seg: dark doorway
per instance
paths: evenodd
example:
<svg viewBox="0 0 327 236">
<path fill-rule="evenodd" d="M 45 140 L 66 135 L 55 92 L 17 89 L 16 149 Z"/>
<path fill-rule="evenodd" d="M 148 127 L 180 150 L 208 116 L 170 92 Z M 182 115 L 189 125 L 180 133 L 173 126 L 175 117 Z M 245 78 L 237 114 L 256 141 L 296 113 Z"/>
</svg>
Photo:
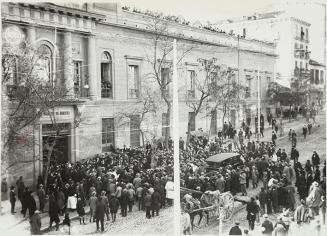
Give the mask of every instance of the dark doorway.
<svg viewBox="0 0 327 236">
<path fill-rule="evenodd" d="M 60 124 L 60 135 L 57 136 L 55 131 L 52 126 L 53 125 L 45 124 L 47 125 L 42 125 L 42 137 L 43 167 L 43 171 L 47 170 L 46 169 L 47 162 L 48 160 L 49 147 L 55 140 L 55 144 L 51 155 L 50 162 L 50 166 L 53 165 L 63 164 L 68 162 L 69 160 L 69 142 L 70 128 L 70 124 L 68 123 L 64 123 L 66 124 Z"/>
</svg>

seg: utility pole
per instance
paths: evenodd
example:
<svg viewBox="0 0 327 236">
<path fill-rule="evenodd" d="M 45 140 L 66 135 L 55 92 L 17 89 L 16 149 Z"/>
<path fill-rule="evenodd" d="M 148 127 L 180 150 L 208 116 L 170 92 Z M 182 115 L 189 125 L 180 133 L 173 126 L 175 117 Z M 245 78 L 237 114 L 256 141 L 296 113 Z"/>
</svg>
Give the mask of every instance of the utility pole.
<svg viewBox="0 0 327 236">
<path fill-rule="evenodd" d="M 258 65 L 257 74 L 257 104 L 258 110 L 257 108 L 258 112 L 257 116 L 258 120 L 257 118 L 258 122 L 257 125 L 258 129 L 257 140 L 260 141 L 260 116 L 261 112 L 260 111 L 261 103 L 260 96 L 261 98 L 260 94 L 261 96 L 260 89 L 260 76 L 259 67 Z"/>
<path fill-rule="evenodd" d="M 178 126 L 179 120 L 178 113 L 179 115 L 178 98 L 178 89 L 177 66 L 177 52 L 176 39 L 174 39 L 173 42 L 173 98 L 173 129 L 174 151 L 174 187 L 175 197 L 174 206 L 175 204 L 174 218 L 175 222 L 174 233 L 176 235 L 180 234 L 180 217 L 181 213 L 180 204 L 179 198 L 180 200 L 180 180 L 179 165 L 180 167 L 179 160 L 179 131 Z"/>
</svg>

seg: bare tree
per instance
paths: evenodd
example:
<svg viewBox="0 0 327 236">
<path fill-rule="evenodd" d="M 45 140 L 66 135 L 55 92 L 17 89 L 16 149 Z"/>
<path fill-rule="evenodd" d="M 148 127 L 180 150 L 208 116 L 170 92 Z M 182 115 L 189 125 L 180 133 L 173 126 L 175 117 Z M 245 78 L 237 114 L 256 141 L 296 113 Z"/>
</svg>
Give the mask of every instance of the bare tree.
<svg viewBox="0 0 327 236">
<path fill-rule="evenodd" d="M 21 161 L 18 159 L 12 160 L 13 156 L 5 155 L 15 148 L 16 141 L 22 130 L 28 127 L 33 126 L 39 123 L 41 117 L 47 117 L 49 118 L 53 133 L 45 141 L 44 149 L 47 150 L 45 174 L 45 184 L 47 183 L 47 179 L 50 163 L 53 158 L 53 154 L 56 143 L 62 132 L 63 125 L 57 122 L 56 111 L 55 107 L 76 103 L 75 98 L 69 95 L 69 90 L 55 81 L 53 81 L 53 74 L 47 73 L 49 71 L 44 71 L 46 76 L 40 76 L 40 62 L 47 57 L 46 52 L 41 48 L 35 48 L 26 42 L 24 42 L 17 46 L 3 44 L 2 69 L 3 69 L 2 80 L 2 86 L 3 92 L 7 94 L 7 99 L 3 100 L 2 105 L 3 110 L 2 121 L 2 152 L 3 156 L 8 156 L 7 162 L 8 168 Z M 80 123 L 76 121 L 76 126 Z"/>
<path fill-rule="evenodd" d="M 172 56 L 173 44 L 172 44 L 174 35 L 169 31 L 169 22 L 159 17 L 154 17 L 149 19 L 148 27 L 150 31 L 150 41 L 151 39 L 150 47 L 150 53 L 147 53 L 146 61 L 151 65 L 151 72 L 146 75 L 150 78 L 154 79 L 159 87 L 162 99 L 163 99 L 166 105 L 166 121 L 165 144 L 168 148 L 168 139 L 170 135 L 170 118 L 172 106 L 172 100 L 171 95 L 169 92 L 169 86 L 172 81 L 171 79 L 172 69 Z M 194 47 L 187 47 L 179 48 L 178 55 L 177 64 L 179 64 L 183 59 Z"/>
<path fill-rule="evenodd" d="M 217 74 L 220 68 L 220 67 L 217 63 L 217 58 L 205 59 L 200 58 L 198 61 L 200 65 L 199 70 L 199 76 L 194 75 L 193 78 L 187 78 L 194 81 L 188 81 L 191 85 L 193 90 L 187 91 L 186 98 L 186 104 L 192 111 L 194 115 L 195 119 L 199 113 L 202 112 L 203 108 L 205 107 L 204 102 L 208 99 L 210 95 L 214 94 L 218 84 L 218 79 Z M 191 130 L 191 116 L 188 120 L 186 147 L 187 147 L 189 142 Z"/>
<path fill-rule="evenodd" d="M 224 66 L 220 66 L 217 72 L 217 80 L 213 90 L 212 99 L 214 103 L 214 109 L 219 109 L 222 113 L 222 127 L 225 121 L 226 117 L 229 117 L 230 110 L 234 108 L 239 108 L 239 105 L 243 96 L 239 96 L 244 92 L 245 88 L 243 85 L 239 84 L 235 80 L 235 70 L 231 68 Z"/>
<path fill-rule="evenodd" d="M 151 133 L 151 128 L 147 129 L 144 124 L 147 120 L 147 116 L 157 116 L 157 112 L 161 104 L 161 100 L 160 93 L 151 88 L 145 84 L 141 88 L 138 94 L 138 98 L 134 102 L 130 103 L 126 106 L 122 107 L 121 110 L 116 113 L 115 117 L 122 122 L 118 125 L 123 126 L 131 122 L 132 118 L 136 116 L 139 118 L 133 121 L 137 123 L 136 125 L 139 129 L 142 141 L 142 146 L 145 146 L 145 134 Z"/>
</svg>

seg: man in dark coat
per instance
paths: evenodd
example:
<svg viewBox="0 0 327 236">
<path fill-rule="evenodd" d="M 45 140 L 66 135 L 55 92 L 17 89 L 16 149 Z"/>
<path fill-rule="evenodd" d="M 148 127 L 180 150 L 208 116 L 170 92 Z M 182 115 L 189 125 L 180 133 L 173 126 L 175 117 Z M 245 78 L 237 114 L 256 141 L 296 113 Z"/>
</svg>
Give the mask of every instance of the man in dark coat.
<svg viewBox="0 0 327 236">
<path fill-rule="evenodd" d="M 39 208 L 40 211 L 43 212 L 45 204 L 45 199 L 46 195 L 42 184 L 40 184 L 39 186 L 39 190 L 38 188 L 37 193 L 39 200 L 40 207 Z"/>
<path fill-rule="evenodd" d="M 117 197 L 114 194 L 110 197 L 109 202 L 109 206 L 112 219 L 113 222 L 115 222 L 116 218 L 116 214 L 118 210 L 119 206 L 119 201 Z"/>
<path fill-rule="evenodd" d="M 156 212 L 156 216 L 159 216 L 159 214 L 161 198 L 160 194 L 156 188 L 155 187 L 154 191 L 151 196 L 152 212 L 152 217 L 154 217 L 154 212 Z"/>
<path fill-rule="evenodd" d="M 229 235 L 242 235 L 242 232 L 239 226 L 240 223 L 237 221 L 235 222 L 235 226 L 232 227 L 229 232 Z"/>
<path fill-rule="evenodd" d="M 96 204 L 96 208 L 95 213 L 96 223 L 97 231 L 99 231 L 99 220 L 101 224 L 101 232 L 104 232 L 104 223 L 105 209 L 105 205 L 103 201 L 101 201 L 101 197 L 99 196 L 97 201 Z"/>
<path fill-rule="evenodd" d="M 315 166 L 319 166 L 320 162 L 320 158 L 316 151 L 315 150 L 312 156 L 312 165 Z"/>
<path fill-rule="evenodd" d="M 260 192 L 259 195 L 259 199 L 261 211 L 264 215 L 266 212 L 267 197 L 267 193 L 264 187 L 262 187 Z"/>
<path fill-rule="evenodd" d="M 254 198 L 252 196 L 251 198 L 251 202 L 247 204 L 246 211 L 247 209 L 247 219 L 249 223 L 249 228 L 250 230 L 254 230 L 254 224 L 256 217 L 257 212 L 258 214 L 258 207 L 256 203 Z"/>
<path fill-rule="evenodd" d="M 59 216 L 59 207 L 53 193 L 51 193 L 49 197 L 49 208 L 50 224 L 49 228 L 51 231 L 52 225 L 52 223 L 55 222 L 56 224 L 56 232 L 59 228 L 59 221 L 60 223 Z"/>
<path fill-rule="evenodd" d="M 268 216 L 266 213 L 264 216 L 264 221 L 261 226 L 264 228 L 263 232 L 261 232 L 265 235 L 271 236 L 274 229 L 273 225 L 271 221 L 269 221 Z"/>
<path fill-rule="evenodd" d="M 15 187 L 13 186 L 11 186 L 10 189 L 10 196 L 11 210 L 11 214 L 15 214 L 16 213 L 15 210 L 16 194 L 15 191 Z"/>
<path fill-rule="evenodd" d="M 22 207 L 21 213 L 22 213 L 24 217 L 26 216 L 26 212 L 28 208 L 28 205 L 27 205 L 29 198 L 29 189 L 26 187 L 23 193 L 22 193 L 20 201 L 21 201 Z"/>
<path fill-rule="evenodd" d="M 276 187 L 277 186 L 273 186 L 271 190 L 271 195 L 272 205 L 274 212 L 274 213 L 278 213 L 279 212 L 278 205 L 278 191 Z"/>
<path fill-rule="evenodd" d="M 30 218 L 30 227 L 31 235 L 41 235 L 41 230 L 40 232 L 41 226 L 41 218 L 39 214 L 40 213 L 37 209 L 32 216 Z"/>
<path fill-rule="evenodd" d="M 297 149 L 292 147 L 291 152 L 291 160 L 298 161 L 299 155 L 299 153 Z"/>
<path fill-rule="evenodd" d="M 32 191 L 29 191 L 28 194 L 27 205 L 27 207 L 29 211 L 29 216 L 31 217 L 33 215 L 37 208 L 35 199 L 34 198 L 32 195 Z"/>
</svg>

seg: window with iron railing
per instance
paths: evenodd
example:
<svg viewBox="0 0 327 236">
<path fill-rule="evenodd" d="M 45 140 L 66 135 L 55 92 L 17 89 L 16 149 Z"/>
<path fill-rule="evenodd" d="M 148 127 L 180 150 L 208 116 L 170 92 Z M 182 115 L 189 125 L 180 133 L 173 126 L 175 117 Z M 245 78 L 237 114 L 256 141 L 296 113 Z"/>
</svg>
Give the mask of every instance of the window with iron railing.
<svg viewBox="0 0 327 236">
<path fill-rule="evenodd" d="M 135 99 L 139 97 L 139 66 L 137 65 L 128 65 L 128 75 L 127 73 L 128 79 L 128 98 L 131 99 Z"/>
<path fill-rule="evenodd" d="M 195 98 L 195 71 L 193 70 L 188 70 L 187 73 L 187 94 L 188 98 Z"/>
<path fill-rule="evenodd" d="M 104 98 L 113 98 L 112 76 L 112 62 L 111 55 L 107 52 L 103 52 L 101 58 L 101 97 Z"/>
</svg>

